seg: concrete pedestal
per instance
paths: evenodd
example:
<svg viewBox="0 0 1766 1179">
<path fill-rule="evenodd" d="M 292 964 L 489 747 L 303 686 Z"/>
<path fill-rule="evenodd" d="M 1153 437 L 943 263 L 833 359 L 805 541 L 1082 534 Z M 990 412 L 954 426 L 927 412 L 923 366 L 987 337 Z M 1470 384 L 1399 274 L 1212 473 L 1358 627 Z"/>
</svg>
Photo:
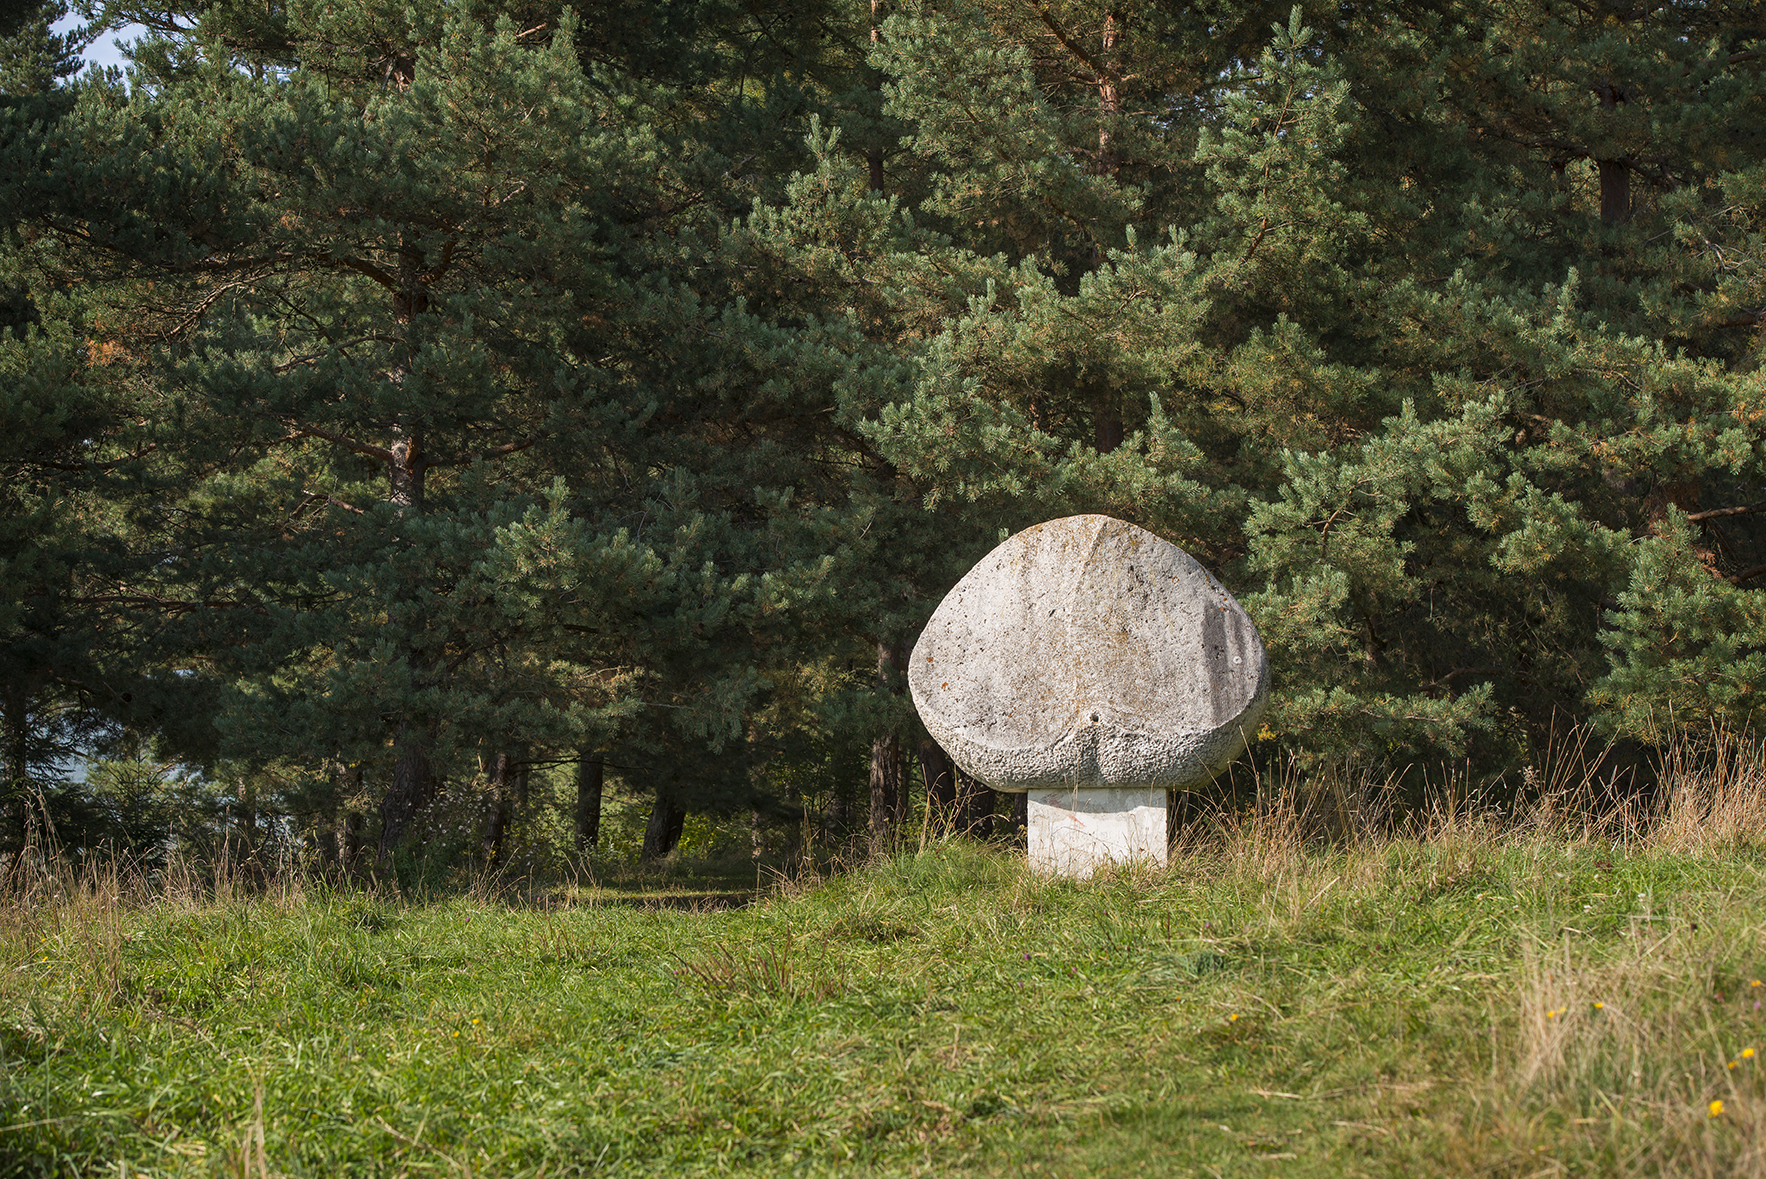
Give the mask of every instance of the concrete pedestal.
<svg viewBox="0 0 1766 1179">
<path fill-rule="evenodd" d="M 1167 799 L 1164 787 L 1112 787 L 1031 791 L 1028 800 L 1028 851 L 1032 870 L 1081 878 L 1089 877 L 1100 865 L 1138 861 L 1162 865 L 1167 862 Z"/>
</svg>

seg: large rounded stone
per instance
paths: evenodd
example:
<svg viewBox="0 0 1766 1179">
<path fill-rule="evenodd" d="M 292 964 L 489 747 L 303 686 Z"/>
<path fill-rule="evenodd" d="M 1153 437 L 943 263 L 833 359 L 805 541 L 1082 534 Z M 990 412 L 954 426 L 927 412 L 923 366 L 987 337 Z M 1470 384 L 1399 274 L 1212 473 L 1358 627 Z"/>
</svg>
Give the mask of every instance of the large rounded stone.
<svg viewBox="0 0 1766 1179">
<path fill-rule="evenodd" d="M 962 768 L 997 790 L 1015 791 L 1136 786 L 1176 789 L 1205 783 L 1243 749 L 1266 707 L 1270 669 L 1255 625 L 1221 584 L 1181 549 L 1141 528 L 1100 514 L 1051 520 L 1012 536 L 981 560 L 949 593 L 930 619 L 913 652 L 908 685 L 927 730 Z"/>
</svg>

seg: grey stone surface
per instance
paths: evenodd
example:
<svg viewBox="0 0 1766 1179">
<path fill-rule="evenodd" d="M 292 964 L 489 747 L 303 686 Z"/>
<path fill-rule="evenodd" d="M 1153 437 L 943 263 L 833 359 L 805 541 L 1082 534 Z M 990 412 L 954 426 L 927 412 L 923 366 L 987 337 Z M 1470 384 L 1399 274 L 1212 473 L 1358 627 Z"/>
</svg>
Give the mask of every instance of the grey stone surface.
<svg viewBox="0 0 1766 1179">
<path fill-rule="evenodd" d="M 1167 862 L 1168 812 L 1164 788 L 1142 786 L 1138 787 L 1076 788 L 1030 792 L 1027 805 L 1029 862 L 1033 870 L 1075 877 L 1088 877 L 1103 864 L 1137 862 L 1159 864 Z"/>
<path fill-rule="evenodd" d="M 910 659 L 909 688 L 928 731 L 965 770 L 997 790 L 1028 791 L 1132 786 L 1177 789 L 1203 784 L 1243 749 L 1247 735 L 1255 732 L 1267 702 L 1270 669 L 1255 626 L 1223 586 L 1186 553 L 1144 529 L 1106 516 L 1086 515 L 1053 520 L 1013 535 L 981 560 L 947 595 L 925 628 Z"/>
</svg>

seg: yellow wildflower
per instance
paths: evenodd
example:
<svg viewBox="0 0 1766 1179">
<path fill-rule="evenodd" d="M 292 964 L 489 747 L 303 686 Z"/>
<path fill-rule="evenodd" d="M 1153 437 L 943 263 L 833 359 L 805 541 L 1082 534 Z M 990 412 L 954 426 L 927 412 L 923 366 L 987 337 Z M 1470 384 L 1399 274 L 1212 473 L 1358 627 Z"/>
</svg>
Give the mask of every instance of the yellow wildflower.
<svg viewBox="0 0 1766 1179">
<path fill-rule="evenodd" d="M 1721 1099 L 1711 1101 L 1708 1107 L 1709 1116 L 1716 1117 L 1721 1115 L 1724 1107 Z"/>
</svg>

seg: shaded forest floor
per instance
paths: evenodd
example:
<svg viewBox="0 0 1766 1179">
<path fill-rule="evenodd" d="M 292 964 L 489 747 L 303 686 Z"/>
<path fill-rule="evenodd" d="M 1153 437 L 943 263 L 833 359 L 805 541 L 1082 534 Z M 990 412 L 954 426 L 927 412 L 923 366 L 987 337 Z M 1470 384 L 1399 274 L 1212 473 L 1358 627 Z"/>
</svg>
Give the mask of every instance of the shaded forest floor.
<svg viewBox="0 0 1766 1179">
<path fill-rule="evenodd" d="M 500 899 L 482 892 L 423 902 L 288 883 L 254 896 L 133 885 L 110 870 L 43 874 L 0 908 L 0 1169 L 8 1174 L 337 1175 L 807 1174 L 1298 1175 L 1766 1174 L 1766 863 L 1758 782 L 1705 783 L 1680 812 L 1620 838 L 1559 823 L 1443 820 L 1412 835 L 1308 847 L 1291 824 L 1262 820 L 1182 850 L 1168 871 L 1125 871 L 1083 883 L 1035 878 L 1015 855 L 957 841 L 832 877 L 763 884 L 758 901 L 733 908 L 716 899 L 741 884 L 666 885 L 678 904 L 626 884 Z"/>
</svg>

